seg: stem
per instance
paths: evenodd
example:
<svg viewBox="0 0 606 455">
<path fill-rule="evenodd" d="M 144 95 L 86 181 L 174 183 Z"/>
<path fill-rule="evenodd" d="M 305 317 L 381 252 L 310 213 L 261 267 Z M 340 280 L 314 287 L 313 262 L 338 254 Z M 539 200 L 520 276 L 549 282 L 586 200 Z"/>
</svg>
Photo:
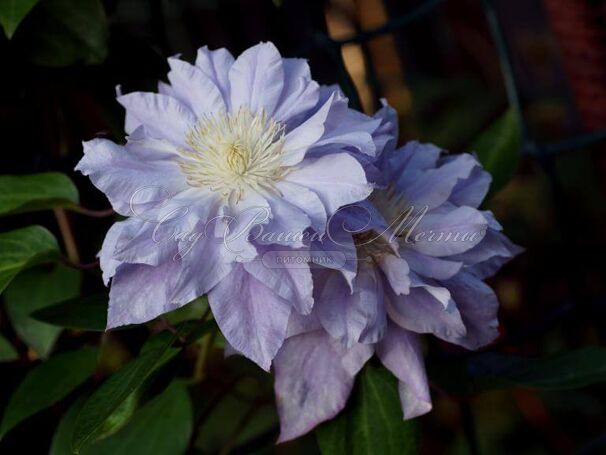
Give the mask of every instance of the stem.
<svg viewBox="0 0 606 455">
<path fill-rule="evenodd" d="M 178 330 L 163 316 L 161 316 L 160 319 L 164 325 L 166 329 L 175 335 L 176 335 L 180 343 L 185 344 L 187 343 L 187 341 L 183 336 L 179 334 Z"/>
<path fill-rule="evenodd" d="M 61 256 L 60 259 L 64 264 L 72 268 L 74 268 L 80 270 L 89 270 L 97 268 L 100 264 L 98 260 L 90 263 L 80 263 L 74 262 L 68 258 L 64 256 Z"/>
<path fill-rule="evenodd" d="M 60 230 L 67 255 L 69 261 L 76 264 L 80 263 L 80 259 L 75 240 L 67 214 L 65 210 L 60 208 L 53 209 Z"/>
<path fill-rule="evenodd" d="M 235 444 L 238 436 L 248 423 L 255 415 L 258 411 L 261 403 L 256 402 L 251 404 L 251 406 L 233 431 L 228 440 L 225 446 L 219 451 L 220 455 L 226 455 L 232 452 L 233 447 Z"/>
<path fill-rule="evenodd" d="M 98 218 L 107 217 L 115 215 L 115 211 L 111 208 L 103 210 L 96 210 L 88 209 L 84 207 L 80 206 L 69 207 L 69 209 L 75 212 L 86 216 Z"/>
<path fill-rule="evenodd" d="M 217 331 L 213 330 L 202 338 L 199 349 L 194 370 L 193 381 L 195 383 L 201 382 L 205 375 L 206 369 L 206 365 L 209 355 L 211 349 L 215 339 Z"/>
<path fill-rule="evenodd" d="M 470 404 L 466 401 L 462 401 L 460 404 L 460 409 L 462 417 L 464 434 L 469 448 L 469 453 L 472 455 L 480 455 L 478 444 L 474 418 Z"/>
</svg>

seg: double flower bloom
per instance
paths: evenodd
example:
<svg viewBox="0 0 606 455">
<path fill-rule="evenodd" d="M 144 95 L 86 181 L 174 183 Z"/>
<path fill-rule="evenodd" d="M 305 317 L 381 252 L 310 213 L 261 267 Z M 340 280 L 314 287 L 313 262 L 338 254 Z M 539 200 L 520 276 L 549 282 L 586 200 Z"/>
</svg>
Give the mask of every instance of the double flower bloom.
<svg viewBox="0 0 606 455">
<path fill-rule="evenodd" d="M 428 333 L 473 350 L 489 343 L 497 336 L 497 298 L 483 281 L 518 253 L 490 212 L 478 210 L 492 180 L 471 154 L 449 155 L 437 147 L 413 142 L 396 149 L 397 115 L 386 105 L 373 118 L 348 108 L 346 99 L 337 87 L 322 87 L 312 80 L 306 60 L 282 58 L 272 43 L 262 43 L 243 52 L 236 60 L 227 50 L 200 48 L 194 65 L 170 57 L 169 85 L 160 82 L 159 93 L 134 92 L 117 98 L 126 109 L 126 145 L 98 139 L 84 143 L 84 156 L 77 166 L 108 198 L 116 212 L 128 218 L 113 225 L 102 246 L 100 260 L 106 285 L 111 280 L 108 328 L 146 322 L 207 293 L 214 318 L 229 344 L 229 351 L 241 353 L 268 371 L 274 365 L 277 403 L 281 421 L 281 442 L 300 436 L 319 423 L 335 416 L 345 405 L 358 370 L 375 354 L 398 379 L 404 418 L 411 418 L 430 411 L 431 404 L 418 335 Z"/>
</svg>

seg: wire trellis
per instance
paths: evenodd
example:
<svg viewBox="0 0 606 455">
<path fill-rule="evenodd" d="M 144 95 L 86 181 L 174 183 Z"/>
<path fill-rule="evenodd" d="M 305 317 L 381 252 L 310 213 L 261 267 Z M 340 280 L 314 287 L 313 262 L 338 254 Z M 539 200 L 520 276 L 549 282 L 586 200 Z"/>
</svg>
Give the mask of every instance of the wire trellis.
<svg viewBox="0 0 606 455">
<path fill-rule="evenodd" d="M 519 155 L 535 158 L 543 158 L 589 147 L 606 140 L 606 129 L 600 131 L 581 134 L 552 143 L 544 143 L 532 135 L 523 112 L 518 82 L 512 61 L 512 55 L 497 11 L 494 6 L 493 0 L 480 0 L 497 51 L 509 103 L 517 119 L 521 138 Z M 363 45 L 373 38 L 394 32 L 406 27 L 433 12 L 448 0 L 426 0 L 405 14 L 391 18 L 388 22 L 378 27 L 364 30 L 344 39 L 334 39 L 321 32 L 316 31 L 305 49 L 300 49 L 300 53 L 306 53 L 313 45 L 327 50 L 338 66 L 339 78 L 345 92 L 348 96 L 353 107 L 360 109 L 361 103 L 353 82 L 346 69 L 343 60 L 340 56 L 341 48 L 349 44 L 359 44 Z"/>
</svg>

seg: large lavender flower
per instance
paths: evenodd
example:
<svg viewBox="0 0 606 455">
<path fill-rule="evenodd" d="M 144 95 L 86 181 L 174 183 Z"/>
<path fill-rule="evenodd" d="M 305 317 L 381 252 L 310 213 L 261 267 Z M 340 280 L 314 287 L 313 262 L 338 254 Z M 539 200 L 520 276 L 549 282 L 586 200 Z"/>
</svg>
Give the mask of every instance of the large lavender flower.
<svg viewBox="0 0 606 455">
<path fill-rule="evenodd" d="M 158 93 L 133 92 L 117 98 L 126 109 L 126 130 L 129 135 L 124 146 L 100 138 L 84 143 L 84 156 L 77 166 L 108 198 L 116 212 L 129 218 L 111 226 L 99 255 L 106 285 L 112 277 L 107 328 L 146 321 L 181 306 L 207 292 L 214 316 L 231 345 L 267 369 L 283 341 L 292 307 L 302 314 L 309 313 L 313 302 L 310 269 L 286 270 L 266 270 L 258 260 L 259 250 L 279 243 L 294 248 L 304 248 L 303 240 L 252 242 L 249 235 L 259 225 L 273 232 L 324 232 L 328 218 L 340 207 L 366 198 L 372 189 L 355 155 L 375 156 L 376 146 L 371 135 L 381 123 L 347 108 L 347 100 L 334 88 L 321 88 L 312 80 L 306 60 L 283 59 L 271 43 L 262 43 L 245 51 L 235 60 L 227 50 L 199 49 L 195 65 L 170 57 L 169 85 L 161 82 Z"/>
<path fill-rule="evenodd" d="M 399 390 L 404 418 L 409 419 L 428 412 L 432 407 L 419 340 L 419 334 L 432 334 L 444 340 L 472 349 L 487 345 L 498 335 L 497 297 L 482 279 L 494 273 L 520 250 L 505 237 L 491 213 L 477 209 L 487 192 L 491 179 L 471 154 L 448 155 L 437 147 L 412 142 L 397 151 L 388 143 L 383 155 L 365 167 L 375 173 L 379 187 L 370 198 L 371 204 L 356 204 L 343 210 L 333 218 L 329 232 L 336 232 L 322 249 L 327 251 L 339 248 L 356 256 L 356 270 L 318 270 L 314 275 L 315 308 L 308 317 L 292 316 L 287 340 L 274 360 L 276 376 L 275 388 L 282 429 L 280 442 L 303 435 L 319 423 L 335 416 L 345 405 L 358 372 L 374 353 L 399 380 Z M 385 125 L 396 125 L 394 112 L 385 107 L 381 112 Z M 360 212 L 369 216 L 364 222 Z"/>
</svg>

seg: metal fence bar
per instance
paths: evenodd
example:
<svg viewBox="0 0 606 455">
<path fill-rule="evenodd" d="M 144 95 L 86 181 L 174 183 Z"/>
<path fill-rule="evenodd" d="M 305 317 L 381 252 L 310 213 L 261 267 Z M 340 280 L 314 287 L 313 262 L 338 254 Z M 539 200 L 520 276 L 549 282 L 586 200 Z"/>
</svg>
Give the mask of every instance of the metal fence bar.
<svg viewBox="0 0 606 455">
<path fill-rule="evenodd" d="M 516 79 L 511 56 L 511 53 L 503 31 L 502 26 L 495 9 L 492 0 L 482 0 L 482 4 L 497 51 L 504 80 L 505 87 L 510 105 L 513 109 L 517 119 L 521 137 L 521 141 L 522 147 L 520 152 L 522 153 L 527 143 L 531 142 L 529 138 L 529 131 L 523 113 Z"/>
<path fill-rule="evenodd" d="M 387 22 L 383 25 L 378 27 L 362 31 L 355 35 L 344 39 L 336 40 L 332 40 L 335 44 L 343 45 L 355 43 L 359 44 L 381 35 L 395 32 L 396 31 L 421 18 L 432 11 L 447 0 L 427 0 L 422 3 L 405 14 L 395 17 Z"/>
<path fill-rule="evenodd" d="M 601 131 L 584 134 L 570 138 L 551 144 L 537 144 L 538 152 L 537 154 L 541 156 L 548 155 L 556 155 L 565 152 L 572 151 L 595 145 L 600 142 L 606 141 L 606 130 L 601 130 Z"/>
<path fill-rule="evenodd" d="M 508 99 L 515 113 L 521 133 L 521 145 L 520 153 L 525 156 L 538 158 L 546 156 L 553 156 L 565 152 L 577 150 L 606 141 L 606 130 L 583 134 L 551 144 L 545 144 L 532 137 L 524 115 L 511 55 L 511 51 L 508 44 L 500 21 L 492 0 L 481 0 L 498 55 L 502 71 Z M 446 2 L 446 0 L 427 0 L 404 14 L 393 18 L 382 26 L 362 31 L 352 36 L 342 39 L 333 39 L 323 34 L 314 36 L 313 44 L 334 49 L 349 44 L 363 44 L 372 38 L 397 31 L 433 12 L 436 8 Z M 348 95 L 360 104 L 356 94 L 350 93 Z M 348 80 L 350 86 L 348 91 L 352 93 L 353 84 Z"/>
</svg>

